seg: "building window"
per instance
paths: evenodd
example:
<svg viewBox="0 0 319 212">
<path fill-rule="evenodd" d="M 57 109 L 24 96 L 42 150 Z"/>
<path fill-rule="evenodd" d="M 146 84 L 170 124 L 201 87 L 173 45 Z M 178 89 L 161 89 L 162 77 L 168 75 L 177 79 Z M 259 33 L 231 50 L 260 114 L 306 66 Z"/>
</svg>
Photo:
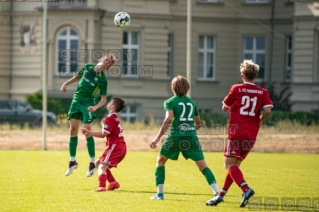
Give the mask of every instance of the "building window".
<svg viewBox="0 0 319 212">
<path fill-rule="evenodd" d="M 137 121 L 138 113 L 137 114 L 138 109 L 137 111 L 137 106 L 135 105 L 128 105 L 119 113 L 119 117 L 124 121 L 129 122 L 133 122 Z"/>
<path fill-rule="evenodd" d="M 285 65 L 285 80 L 286 82 L 290 82 L 291 80 L 291 66 L 292 60 L 291 62 L 292 56 L 292 37 L 290 36 L 288 37 L 286 37 L 286 48 Z"/>
<path fill-rule="evenodd" d="M 79 45 L 79 37 L 77 32 L 73 29 L 69 27 L 62 30 L 61 30 L 57 37 L 57 74 L 62 76 L 63 75 L 72 75 L 77 72 L 78 64 L 77 56 Z"/>
<path fill-rule="evenodd" d="M 80 7 L 78 6 L 87 6 L 87 0 L 50 0 L 52 1 L 48 0 L 47 1 L 49 6 L 56 6 L 65 7 L 63 6 L 67 7 L 74 6 Z"/>
<path fill-rule="evenodd" d="M 168 55 L 167 60 L 168 58 L 167 63 L 167 77 L 170 78 L 172 77 L 173 63 L 173 34 L 169 34 L 168 37 L 168 44 L 167 57 Z"/>
<path fill-rule="evenodd" d="M 251 59 L 252 60 L 259 65 L 258 81 L 259 80 L 263 80 L 265 76 L 265 38 L 263 37 L 244 37 L 244 59 L 249 60 Z"/>
<path fill-rule="evenodd" d="M 123 32 L 123 77 L 138 77 L 138 73 L 139 55 L 139 42 L 140 44 L 139 37 L 139 33 L 137 32 Z"/>
<path fill-rule="evenodd" d="M 268 3 L 268 0 L 246 0 L 246 3 Z"/>
<path fill-rule="evenodd" d="M 215 38 L 212 36 L 199 36 L 199 40 L 198 59 L 198 79 L 201 80 L 214 80 L 215 78 Z"/>
<path fill-rule="evenodd" d="M 212 3 L 217 3 L 220 1 L 218 0 L 199 0 L 199 2 Z"/>
</svg>

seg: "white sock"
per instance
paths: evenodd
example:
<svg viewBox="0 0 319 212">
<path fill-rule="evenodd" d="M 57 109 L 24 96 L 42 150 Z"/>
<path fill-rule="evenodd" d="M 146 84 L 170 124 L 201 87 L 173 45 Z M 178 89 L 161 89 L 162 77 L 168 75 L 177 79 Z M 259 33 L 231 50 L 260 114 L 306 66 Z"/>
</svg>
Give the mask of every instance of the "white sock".
<svg viewBox="0 0 319 212">
<path fill-rule="evenodd" d="M 214 193 L 219 192 L 218 185 L 216 183 L 212 183 L 210 186 L 214 192 Z"/>
<path fill-rule="evenodd" d="M 90 162 L 93 163 L 95 163 L 95 158 L 90 158 Z"/>
<path fill-rule="evenodd" d="M 163 193 L 164 185 L 165 184 L 159 184 L 157 187 L 157 193 Z"/>
<path fill-rule="evenodd" d="M 73 162 L 76 160 L 76 157 L 70 157 L 70 161 Z"/>
</svg>

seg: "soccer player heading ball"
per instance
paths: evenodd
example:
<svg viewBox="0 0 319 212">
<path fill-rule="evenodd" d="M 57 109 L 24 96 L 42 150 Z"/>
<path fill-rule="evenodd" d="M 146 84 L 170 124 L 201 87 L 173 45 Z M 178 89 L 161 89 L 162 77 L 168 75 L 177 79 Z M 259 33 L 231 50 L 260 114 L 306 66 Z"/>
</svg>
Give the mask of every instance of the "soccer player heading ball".
<svg viewBox="0 0 319 212">
<path fill-rule="evenodd" d="M 223 201 L 223 198 L 234 181 L 239 186 L 243 193 L 240 207 L 245 207 L 250 197 L 254 195 L 254 191 L 247 184 L 239 167 L 241 163 L 246 157 L 254 145 L 261 123 L 270 115 L 273 104 L 266 89 L 256 86 L 254 83 L 258 76 L 259 66 L 251 60 L 244 60 L 240 67 L 241 77 L 244 83 L 242 84 L 237 84 L 232 86 L 228 94 L 224 99 L 222 109 L 225 112 L 230 111 L 230 116 L 228 130 L 228 139 L 224 149 L 224 165 L 227 171 L 223 186 L 217 196 L 212 199 L 207 201 L 206 205 L 216 206 L 218 204 Z M 259 114 L 262 107 L 264 109 L 262 115 Z"/>
<path fill-rule="evenodd" d="M 169 135 L 162 145 L 157 160 L 155 175 L 157 189 L 157 193 L 150 198 L 153 200 L 161 200 L 165 198 L 163 192 L 165 177 L 165 166 L 164 166 L 168 159 L 174 160 L 178 160 L 180 151 L 186 160 L 189 158 L 195 162 L 197 166 L 204 176 L 208 184 L 216 195 L 218 191 L 218 188 L 215 177 L 212 172 L 206 164 L 204 157 L 196 132 L 196 130 L 200 128 L 201 122 L 197 107 L 194 101 L 186 95 L 190 87 L 187 79 L 181 76 L 177 76 L 171 81 L 171 86 L 174 96 L 164 102 L 164 108 L 166 112 L 166 116 L 158 133 L 154 139 L 148 144 L 151 148 L 155 149 L 162 136 L 169 127 L 170 125 L 171 129 Z"/>
<path fill-rule="evenodd" d="M 69 151 L 70 157 L 69 167 L 64 175 L 69 176 L 78 166 L 76 159 L 76 153 L 78 141 L 78 132 L 81 122 L 83 123 L 83 127 L 89 130 L 91 129 L 91 124 L 96 116 L 94 112 L 106 103 L 107 95 L 107 86 L 108 84 L 106 76 L 103 71 L 108 70 L 112 66 L 116 64 L 116 58 L 112 53 L 99 59 L 99 63 L 95 65 L 90 63 L 84 65 L 82 69 L 73 77 L 64 83 L 61 88 L 61 92 L 65 93 L 68 85 L 80 81 L 73 96 L 72 102 L 68 114 L 70 129 Z M 89 153 L 90 159 L 89 167 L 86 176 L 91 177 L 94 173 L 96 168 L 95 165 L 95 146 L 93 136 L 86 136 L 88 153 Z M 95 100 L 95 93 L 100 89 L 101 100 L 96 105 Z"/>
</svg>

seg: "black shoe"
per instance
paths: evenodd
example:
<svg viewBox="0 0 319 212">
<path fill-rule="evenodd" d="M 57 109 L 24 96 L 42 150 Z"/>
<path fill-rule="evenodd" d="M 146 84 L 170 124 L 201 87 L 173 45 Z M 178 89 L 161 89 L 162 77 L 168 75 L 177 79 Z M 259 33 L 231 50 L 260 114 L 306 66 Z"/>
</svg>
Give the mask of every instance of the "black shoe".
<svg viewBox="0 0 319 212">
<path fill-rule="evenodd" d="M 87 175 L 85 176 L 89 177 L 93 176 L 95 172 L 96 168 L 95 164 L 91 162 L 90 161 L 89 167 L 87 173 Z"/>
<path fill-rule="evenodd" d="M 65 176 L 70 176 L 68 175 L 72 174 L 73 170 L 77 168 L 78 167 L 78 163 L 75 161 L 69 161 L 69 167 L 65 174 Z"/>
<path fill-rule="evenodd" d="M 254 194 L 254 193 L 253 189 L 249 188 L 243 193 L 242 198 L 242 200 L 240 206 L 241 207 L 245 207 L 247 205 L 249 198 L 253 196 Z"/>
</svg>

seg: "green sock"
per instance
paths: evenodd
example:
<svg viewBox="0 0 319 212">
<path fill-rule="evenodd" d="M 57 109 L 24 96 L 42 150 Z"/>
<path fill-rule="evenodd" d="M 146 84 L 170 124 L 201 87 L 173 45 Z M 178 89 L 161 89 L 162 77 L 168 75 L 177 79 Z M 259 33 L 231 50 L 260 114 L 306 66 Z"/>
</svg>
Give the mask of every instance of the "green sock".
<svg viewBox="0 0 319 212">
<path fill-rule="evenodd" d="M 78 137 L 76 136 L 74 137 L 70 137 L 69 144 L 69 153 L 71 157 L 75 157 L 76 156 L 76 152 L 78 141 Z"/>
<path fill-rule="evenodd" d="M 94 158 L 95 156 L 95 145 L 93 136 L 92 136 L 88 138 L 86 138 L 87 142 L 87 147 L 90 158 Z"/>
<path fill-rule="evenodd" d="M 165 178 L 165 167 L 163 166 L 158 166 L 157 168 L 156 166 L 155 176 L 156 186 L 158 186 L 160 184 L 164 184 Z"/>
<path fill-rule="evenodd" d="M 205 176 L 206 180 L 208 183 L 210 185 L 217 182 L 216 181 L 216 180 L 214 175 L 211 170 L 207 167 L 202 170 L 202 174 Z"/>
</svg>

